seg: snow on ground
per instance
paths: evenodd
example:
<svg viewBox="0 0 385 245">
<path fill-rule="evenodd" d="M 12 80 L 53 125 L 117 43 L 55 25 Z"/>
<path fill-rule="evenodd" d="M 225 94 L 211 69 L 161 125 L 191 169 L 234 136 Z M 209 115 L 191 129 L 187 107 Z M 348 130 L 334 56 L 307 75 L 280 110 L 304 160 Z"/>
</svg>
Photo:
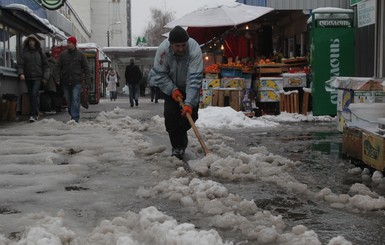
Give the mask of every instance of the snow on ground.
<svg viewBox="0 0 385 245">
<path fill-rule="evenodd" d="M 232 139 L 215 132 L 211 128 L 277 127 L 281 121 L 318 120 L 334 120 L 330 118 L 284 114 L 277 117 L 267 116 L 251 119 L 229 108 L 209 108 L 201 110 L 196 124 L 204 134 L 210 153 L 201 159 L 193 159 L 188 162 L 195 173 L 187 173 L 180 167 L 175 171 L 168 168 L 182 163 L 166 153 L 167 145 L 155 145 L 147 135 L 157 135 L 168 140 L 163 118 L 156 116 L 146 123 L 129 117 L 127 111 L 117 108 L 109 112 L 103 112 L 93 121 L 64 123 L 50 119 L 45 119 L 32 124 L 20 124 L 0 130 L 0 209 L 9 211 L 1 213 L 0 244 L 11 245 L 24 245 L 28 244 L 57 245 L 62 244 L 81 245 L 115 244 L 120 245 L 145 244 L 233 244 L 222 240 L 217 231 L 229 229 L 239 231 L 246 240 L 255 241 L 259 244 L 321 244 L 316 233 L 299 224 L 288 231 L 284 219 L 258 207 L 253 200 L 246 200 L 235 193 L 230 193 L 219 181 L 261 181 L 276 185 L 288 193 L 300 194 L 312 200 L 329 203 L 334 208 L 351 210 L 356 212 L 385 209 L 385 200 L 364 185 L 354 184 L 348 194 L 335 194 L 327 187 L 317 193 L 290 175 L 286 170 L 301 164 L 271 153 L 265 147 L 250 147 L 249 152 L 237 152 L 225 144 Z M 155 196 L 172 201 L 193 213 L 202 213 L 212 229 L 198 229 L 193 224 L 181 223 L 150 205 L 137 212 L 130 211 L 110 213 L 117 201 L 123 208 L 126 202 L 134 197 L 125 196 L 128 189 L 135 189 L 135 199 L 150 202 Z M 190 129 L 190 148 L 199 153 L 199 144 Z M 67 213 L 75 207 L 85 207 L 80 211 L 82 220 Z M 330 240 L 329 244 L 352 244 L 339 236 Z M 19 232 L 18 240 L 6 238 L 6 232 Z M 64 188 L 83 188 L 82 191 L 65 191 Z M 139 174 L 145 169 L 151 169 L 147 177 Z M 373 180 L 380 181 L 383 177 L 377 173 Z M 359 170 L 351 170 L 352 174 L 360 174 Z M 91 233 L 84 227 L 92 228 Z"/>
</svg>

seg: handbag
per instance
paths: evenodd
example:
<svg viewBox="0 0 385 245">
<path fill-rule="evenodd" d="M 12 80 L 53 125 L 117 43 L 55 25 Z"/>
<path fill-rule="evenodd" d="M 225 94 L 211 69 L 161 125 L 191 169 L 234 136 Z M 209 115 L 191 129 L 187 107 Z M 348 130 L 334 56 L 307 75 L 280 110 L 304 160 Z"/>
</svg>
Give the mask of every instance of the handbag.
<svg viewBox="0 0 385 245">
<path fill-rule="evenodd" d="M 120 85 L 119 81 L 117 81 L 116 84 L 117 87 L 121 86 Z"/>
</svg>

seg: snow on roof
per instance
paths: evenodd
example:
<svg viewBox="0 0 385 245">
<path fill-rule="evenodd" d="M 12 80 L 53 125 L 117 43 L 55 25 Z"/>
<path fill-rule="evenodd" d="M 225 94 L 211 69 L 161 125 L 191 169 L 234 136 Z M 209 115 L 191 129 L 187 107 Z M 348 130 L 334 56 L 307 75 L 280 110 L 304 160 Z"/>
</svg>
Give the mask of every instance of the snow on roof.
<svg viewBox="0 0 385 245">
<path fill-rule="evenodd" d="M 353 10 L 351 9 L 346 9 L 331 7 L 320 7 L 322 8 L 317 8 L 311 11 L 314 13 L 353 13 Z"/>
<path fill-rule="evenodd" d="M 13 10 L 17 10 L 22 11 L 28 14 L 47 27 L 51 30 L 53 34 L 65 39 L 67 38 L 64 32 L 59 29 L 55 26 L 50 23 L 48 19 L 42 18 L 35 14 L 28 6 L 22 4 L 18 4 L 14 3 L 16 4 L 10 4 L 3 7 L 3 8 Z"/>
</svg>

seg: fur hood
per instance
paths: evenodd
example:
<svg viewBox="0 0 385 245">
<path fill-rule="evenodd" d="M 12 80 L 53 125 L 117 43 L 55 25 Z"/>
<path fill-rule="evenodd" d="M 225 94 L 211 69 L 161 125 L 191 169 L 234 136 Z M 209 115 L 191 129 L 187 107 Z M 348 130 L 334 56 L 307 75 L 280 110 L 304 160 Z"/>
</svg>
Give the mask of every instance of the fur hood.
<svg viewBox="0 0 385 245">
<path fill-rule="evenodd" d="M 28 48 L 28 43 L 30 39 L 34 39 L 36 43 L 36 47 L 37 49 L 41 48 L 41 45 L 40 40 L 34 35 L 32 34 L 30 35 L 24 40 L 23 45 L 24 48 Z"/>
</svg>

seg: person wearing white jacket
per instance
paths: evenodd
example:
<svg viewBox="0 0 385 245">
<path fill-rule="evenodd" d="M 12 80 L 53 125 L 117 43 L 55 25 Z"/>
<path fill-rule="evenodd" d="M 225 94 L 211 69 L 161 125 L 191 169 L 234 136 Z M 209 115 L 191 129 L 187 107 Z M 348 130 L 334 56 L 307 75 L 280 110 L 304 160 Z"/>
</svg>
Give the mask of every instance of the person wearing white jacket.
<svg viewBox="0 0 385 245">
<path fill-rule="evenodd" d="M 110 98 L 111 102 L 113 100 L 115 101 L 117 98 L 117 89 L 118 77 L 116 71 L 112 68 L 108 74 L 106 78 L 107 86 L 107 90 L 108 90 L 110 94 Z"/>
<path fill-rule="evenodd" d="M 164 94 L 164 110 L 165 124 L 172 146 L 172 155 L 182 160 L 188 143 L 187 131 L 191 128 L 185 113 L 189 113 L 195 122 L 198 118 L 198 114 L 200 91 L 203 75 L 203 61 L 201 48 L 195 40 L 189 37 L 187 32 L 181 26 L 176 26 L 171 31 L 168 38 L 161 43 L 156 52 L 153 69 L 154 75 L 153 79 L 155 83 Z M 179 98 L 184 102 L 184 108 L 179 107 Z"/>
</svg>

